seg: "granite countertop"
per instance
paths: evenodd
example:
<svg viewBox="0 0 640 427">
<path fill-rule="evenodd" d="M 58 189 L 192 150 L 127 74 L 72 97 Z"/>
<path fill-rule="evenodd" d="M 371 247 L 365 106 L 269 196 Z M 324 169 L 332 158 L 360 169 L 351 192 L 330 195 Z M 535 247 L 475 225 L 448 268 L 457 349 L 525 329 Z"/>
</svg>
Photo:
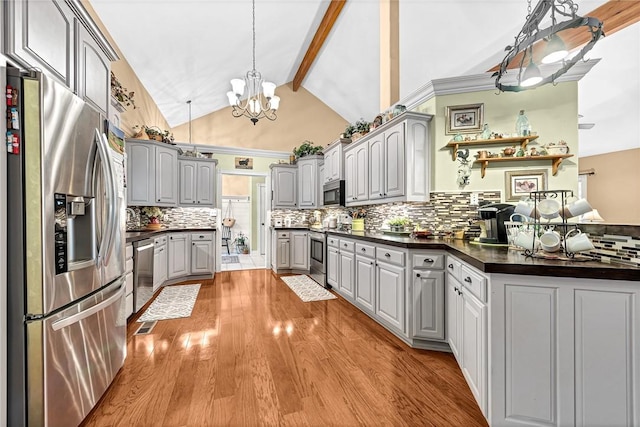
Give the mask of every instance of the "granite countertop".
<svg viewBox="0 0 640 427">
<path fill-rule="evenodd" d="M 195 232 L 216 231 L 216 227 L 171 227 L 169 228 L 162 228 L 158 230 L 127 230 L 125 234 L 126 238 L 126 243 L 131 243 L 153 237 L 154 235 L 162 233 L 171 232 Z"/>
<path fill-rule="evenodd" d="M 621 264 L 607 263 L 596 261 L 571 261 L 551 260 L 526 257 L 518 250 L 510 250 L 506 247 L 487 246 L 461 240 L 421 239 L 377 233 L 359 232 L 345 232 L 333 230 L 327 230 L 327 234 L 347 237 L 412 249 L 439 249 L 444 250 L 486 273 L 497 273 L 582 278 L 620 280 L 640 281 L 640 267 L 634 267 Z"/>
</svg>

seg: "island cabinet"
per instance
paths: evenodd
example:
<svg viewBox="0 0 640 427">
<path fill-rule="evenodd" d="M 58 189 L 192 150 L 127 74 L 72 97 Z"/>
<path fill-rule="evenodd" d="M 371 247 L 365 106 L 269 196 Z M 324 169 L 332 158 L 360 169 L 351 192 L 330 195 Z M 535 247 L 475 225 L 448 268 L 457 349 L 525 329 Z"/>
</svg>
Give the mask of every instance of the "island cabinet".
<svg viewBox="0 0 640 427">
<path fill-rule="evenodd" d="M 637 282 L 493 274 L 491 278 L 491 341 L 490 345 L 492 377 L 490 383 L 491 407 L 489 423 L 493 426 L 563 426 L 567 425 L 588 426 L 640 426 L 640 355 L 640 310 L 638 306 L 640 287 Z"/>
<path fill-rule="evenodd" d="M 433 116 L 419 113 L 406 112 L 379 127 L 346 148 L 345 155 L 346 205 L 351 206 L 402 201 L 428 201 L 431 188 L 430 178 L 432 170 L 431 160 L 433 148 L 430 137 L 429 125 Z M 358 149 L 365 152 L 358 153 Z"/>
<path fill-rule="evenodd" d="M 435 340 L 445 340 L 445 295 L 444 262 L 445 254 L 441 252 L 428 251 L 414 252 L 412 254 L 412 284 L 411 288 L 412 298 L 412 331 L 411 336 L 415 338 Z"/>
<path fill-rule="evenodd" d="M 487 416 L 488 393 L 487 388 L 488 378 L 488 351 L 487 347 L 488 333 L 487 277 L 471 266 L 449 255 L 447 259 L 447 317 L 448 341 L 474 397 L 485 417 Z"/>
<path fill-rule="evenodd" d="M 215 203 L 215 178 L 217 161 L 212 159 L 179 158 L 179 205 L 185 207 L 191 207 L 195 206 L 202 207 L 212 207 Z"/>
<path fill-rule="evenodd" d="M 89 15 L 79 0 L 21 0 L 5 2 L 4 10 L 7 27 L 4 36 L 3 52 L 21 66 L 27 69 L 37 69 L 68 87 L 106 115 L 108 111 L 110 91 L 110 62 L 118 59 L 117 55 Z"/>
<path fill-rule="evenodd" d="M 322 179 L 320 169 L 323 162 L 323 157 L 319 155 L 313 155 L 300 158 L 297 163 L 298 169 L 298 207 L 301 209 L 314 209 L 322 206 Z"/>
<path fill-rule="evenodd" d="M 174 147 L 150 141 L 138 142 L 134 140 L 126 140 L 127 162 L 127 204 L 135 206 L 176 206 L 178 201 L 178 160 L 177 151 Z"/>
<path fill-rule="evenodd" d="M 297 165 L 275 164 L 270 166 L 271 170 L 272 196 L 271 201 L 272 209 L 284 208 L 285 209 L 296 208 L 298 205 L 298 170 Z"/>
</svg>

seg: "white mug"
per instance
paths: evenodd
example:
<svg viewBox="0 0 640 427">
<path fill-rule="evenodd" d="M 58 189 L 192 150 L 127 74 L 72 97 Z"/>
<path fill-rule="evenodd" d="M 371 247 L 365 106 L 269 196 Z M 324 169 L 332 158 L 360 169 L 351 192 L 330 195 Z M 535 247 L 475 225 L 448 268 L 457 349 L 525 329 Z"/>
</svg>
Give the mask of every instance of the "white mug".
<svg viewBox="0 0 640 427">
<path fill-rule="evenodd" d="M 518 202 L 514 210 L 514 213 L 520 214 L 526 217 L 531 218 L 538 218 L 536 210 L 535 212 L 533 201 L 528 199 L 526 200 L 522 200 Z"/>
<path fill-rule="evenodd" d="M 540 236 L 540 248 L 546 252 L 555 252 L 560 250 L 561 245 L 561 241 L 560 234 L 552 229 L 549 229 Z"/>
<path fill-rule="evenodd" d="M 539 239 L 535 238 L 535 233 L 531 230 L 529 231 L 520 231 L 517 235 L 514 240 L 514 244 L 519 247 L 533 251 L 538 248 L 540 243 Z"/>
<path fill-rule="evenodd" d="M 541 199 L 537 204 L 537 210 L 541 217 L 547 219 L 552 219 L 558 217 L 560 212 L 561 204 L 557 199 L 551 198 Z"/>
<path fill-rule="evenodd" d="M 582 232 L 578 229 L 573 229 L 566 234 L 565 239 L 565 248 L 567 252 L 572 253 L 587 251 L 595 249 L 587 234 Z M 571 236 L 572 232 L 577 232 L 576 234 Z"/>
<path fill-rule="evenodd" d="M 583 199 L 578 199 L 574 197 L 573 200 L 565 205 L 563 211 L 563 216 L 566 218 L 570 218 L 585 214 L 593 210 L 593 209 L 586 199 L 582 198 Z"/>
</svg>

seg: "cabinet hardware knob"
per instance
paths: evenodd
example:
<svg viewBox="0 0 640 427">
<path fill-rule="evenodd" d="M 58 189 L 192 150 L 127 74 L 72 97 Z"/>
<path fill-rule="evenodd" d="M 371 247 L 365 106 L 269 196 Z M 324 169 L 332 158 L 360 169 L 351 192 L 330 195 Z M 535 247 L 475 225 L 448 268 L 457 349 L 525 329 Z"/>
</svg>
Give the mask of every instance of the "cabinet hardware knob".
<svg viewBox="0 0 640 427">
<path fill-rule="evenodd" d="M 160 199 L 157 199 L 158 202 L 160 202 Z"/>
<path fill-rule="evenodd" d="M 366 252 L 366 249 L 365 248 L 361 248 L 362 253 L 363 252 Z"/>
<path fill-rule="evenodd" d="M 173 236 L 172 237 L 171 235 L 170 240 L 173 240 Z"/>
<path fill-rule="evenodd" d="M 463 280 L 468 283 L 472 283 L 472 279 L 468 276 Z"/>
<path fill-rule="evenodd" d="M 374 264 L 371 260 L 370 265 L 374 265 Z"/>
<path fill-rule="evenodd" d="M 449 264 L 448 267 L 449 269 L 453 269 L 453 264 Z"/>
<path fill-rule="evenodd" d="M 421 276 L 421 274 L 420 273 L 416 273 L 416 277 L 420 278 Z"/>
<path fill-rule="evenodd" d="M 426 258 L 425 257 L 424 262 L 430 263 L 434 263 L 434 260 L 430 258 Z"/>
<path fill-rule="evenodd" d="M 200 235 L 199 238 L 204 238 L 204 235 Z"/>
<path fill-rule="evenodd" d="M 390 257 L 391 255 L 389 253 L 385 253 L 385 257 Z"/>
<path fill-rule="evenodd" d="M 192 243 L 193 246 L 195 246 L 195 243 Z"/>
<path fill-rule="evenodd" d="M 197 201 L 197 203 L 200 203 L 200 201 Z"/>
<path fill-rule="evenodd" d="M 458 295 L 463 295 L 463 293 L 460 289 L 458 292 Z"/>
</svg>

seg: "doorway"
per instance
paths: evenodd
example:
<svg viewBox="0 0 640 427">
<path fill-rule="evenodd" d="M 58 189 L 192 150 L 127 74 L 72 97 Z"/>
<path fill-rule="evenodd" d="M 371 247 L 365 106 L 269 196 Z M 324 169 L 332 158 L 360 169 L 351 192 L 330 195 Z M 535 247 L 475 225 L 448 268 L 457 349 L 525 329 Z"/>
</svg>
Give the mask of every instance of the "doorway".
<svg viewBox="0 0 640 427">
<path fill-rule="evenodd" d="M 219 271 L 225 271 L 266 268 L 266 232 L 265 228 L 266 220 L 266 174 L 254 173 L 247 171 L 220 171 L 219 178 L 219 188 L 220 236 L 218 240 L 219 266 Z M 233 224 L 227 227 L 223 224 L 230 222 L 223 220 L 228 217 L 233 219 Z"/>
</svg>

